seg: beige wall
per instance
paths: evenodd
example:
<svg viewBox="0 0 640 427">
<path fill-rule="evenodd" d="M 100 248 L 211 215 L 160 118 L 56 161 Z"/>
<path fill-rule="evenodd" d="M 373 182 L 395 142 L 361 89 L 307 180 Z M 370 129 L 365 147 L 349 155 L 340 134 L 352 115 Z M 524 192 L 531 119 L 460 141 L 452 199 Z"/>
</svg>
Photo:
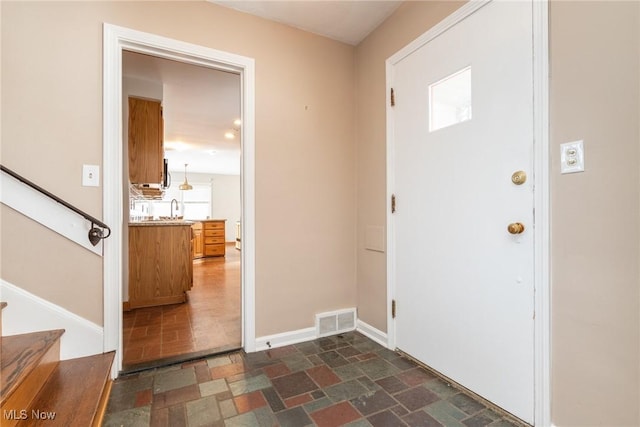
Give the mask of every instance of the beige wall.
<svg viewBox="0 0 640 427">
<path fill-rule="evenodd" d="M 255 58 L 256 64 L 256 277 L 257 337 L 312 326 L 316 312 L 356 306 L 355 237 L 354 60 L 351 46 L 204 2 L 2 2 L 2 163 L 94 215 L 102 218 L 102 189 L 80 187 L 81 164 L 102 164 L 102 23 L 106 22 Z M 66 241 L 2 207 L 2 278 L 102 325 L 102 260 L 83 250 L 67 249 Z M 42 233 L 48 238 L 36 239 Z"/>
<path fill-rule="evenodd" d="M 639 173 L 639 93 L 640 11 L 638 2 L 552 2 L 550 13 L 551 88 L 550 92 L 552 217 L 552 370 L 553 420 L 557 426 L 640 426 L 640 373 L 638 365 L 640 350 L 639 224 L 640 220 L 639 201 L 640 186 Z M 585 173 L 570 175 L 559 175 L 559 143 L 584 139 L 585 153 Z"/>
<path fill-rule="evenodd" d="M 364 40 L 356 49 L 356 93 L 358 212 L 357 217 L 358 233 L 357 260 L 358 312 L 359 318 L 370 325 L 382 331 L 387 331 L 386 318 L 387 313 L 386 300 L 386 253 L 376 252 L 365 249 L 365 231 L 367 226 L 383 226 L 386 230 L 386 112 L 385 99 L 386 93 L 385 60 L 461 6 L 465 2 L 443 1 L 433 1 L 421 2 L 406 2 L 398 8 L 394 14 Z"/>
<path fill-rule="evenodd" d="M 640 426 L 639 401 L 640 378 L 638 362 L 640 357 L 639 213 L 639 82 L 640 24 L 638 2 L 593 2 L 581 3 L 554 1 L 550 11 L 551 29 L 551 107 L 552 289 L 552 420 L 557 426 Z M 356 100 L 358 187 L 358 317 L 377 328 L 386 332 L 386 255 L 364 250 L 364 234 L 366 225 L 386 225 L 385 178 L 385 59 L 424 32 L 461 4 L 448 2 L 408 2 L 356 48 Z M 585 139 L 587 172 L 560 176 L 558 160 L 559 143 Z"/>
</svg>

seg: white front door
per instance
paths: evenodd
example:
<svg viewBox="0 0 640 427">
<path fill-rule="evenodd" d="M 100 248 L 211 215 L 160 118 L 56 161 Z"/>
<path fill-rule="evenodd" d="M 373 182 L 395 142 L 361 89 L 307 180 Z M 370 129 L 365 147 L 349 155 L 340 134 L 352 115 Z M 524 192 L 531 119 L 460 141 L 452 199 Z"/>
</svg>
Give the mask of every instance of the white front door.
<svg viewBox="0 0 640 427">
<path fill-rule="evenodd" d="M 396 198 L 396 211 L 392 215 L 395 297 L 398 306 L 395 328 L 396 347 L 529 423 L 533 423 L 534 401 L 533 102 L 532 2 L 493 2 L 487 4 L 395 64 L 391 75 L 395 104 L 392 110 L 393 192 Z M 517 184 L 511 180 L 515 171 L 525 172 Z"/>
</svg>

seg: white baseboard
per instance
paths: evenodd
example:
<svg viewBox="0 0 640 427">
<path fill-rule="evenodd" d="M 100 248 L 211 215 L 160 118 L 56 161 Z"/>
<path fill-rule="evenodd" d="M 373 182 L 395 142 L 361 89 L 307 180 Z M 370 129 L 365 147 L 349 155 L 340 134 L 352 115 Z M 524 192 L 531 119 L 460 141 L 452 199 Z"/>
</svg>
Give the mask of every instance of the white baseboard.
<svg viewBox="0 0 640 427">
<path fill-rule="evenodd" d="M 282 333 L 260 337 L 256 338 L 256 343 L 255 347 L 256 351 L 261 351 L 285 346 L 313 340 L 317 338 L 315 326 L 314 327 L 306 328 Z"/>
<path fill-rule="evenodd" d="M 387 334 L 379 330 L 359 319 L 358 318 L 356 330 L 372 340 L 385 347 L 388 348 L 388 343 Z"/>
<path fill-rule="evenodd" d="M 2 311 L 2 335 L 6 336 L 45 330 L 64 329 L 65 333 L 61 336 L 61 344 L 60 359 L 64 360 L 96 354 L 103 353 L 103 328 L 65 309 L 28 292 L 12 284 L 0 279 L 0 300 L 9 304 Z"/>
<path fill-rule="evenodd" d="M 314 340 L 318 338 L 316 327 L 311 327 L 302 329 L 271 335 L 256 338 L 255 351 L 261 351 Z M 387 340 L 387 334 L 377 329 L 358 319 L 356 330 L 384 347 L 388 347 Z"/>
</svg>

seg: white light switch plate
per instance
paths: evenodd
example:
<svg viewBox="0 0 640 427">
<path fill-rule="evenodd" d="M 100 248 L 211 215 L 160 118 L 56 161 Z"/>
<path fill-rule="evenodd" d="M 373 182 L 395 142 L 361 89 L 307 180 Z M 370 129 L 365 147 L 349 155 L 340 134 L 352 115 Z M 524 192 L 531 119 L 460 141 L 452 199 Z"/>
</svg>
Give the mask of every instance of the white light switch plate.
<svg viewBox="0 0 640 427">
<path fill-rule="evenodd" d="M 560 154 L 561 158 L 561 173 L 566 174 L 580 172 L 584 172 L 584 149 L 583 140 L 560 144 L 561 152 Z"/>
<path fill-rule="evenodd" d="M 83 165 L 82 180 L 82 186 L 90 186 L 99 187 L 99 165 Z"/>
</svg>

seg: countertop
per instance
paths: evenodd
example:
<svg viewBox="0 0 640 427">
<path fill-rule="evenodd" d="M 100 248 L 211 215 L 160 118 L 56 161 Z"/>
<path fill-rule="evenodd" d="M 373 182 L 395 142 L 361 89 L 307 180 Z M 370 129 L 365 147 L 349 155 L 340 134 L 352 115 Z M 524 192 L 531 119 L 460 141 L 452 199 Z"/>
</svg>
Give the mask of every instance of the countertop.
<svg viewBox="0 0 640 427">
<path fill-rule="evenodd" d="M 214 219 L 192 220 L 181 220 L 183 219 L 175 220 L 163 219 L 161 220 L 153 220 L 131 221 L 129 222 L 129 226 L 173 226 L 192 225 L 199 222 L 216 222 L 221 221 L 226 222 L 226 219 Z"/>
<path fill-rule="evenodd" d="M 129 222 L 129 226 L 189 226 L 193 225 L 196 221 L 186 220 L 147 220 L 143 221 L 137 221 Z"/>
</svg>

